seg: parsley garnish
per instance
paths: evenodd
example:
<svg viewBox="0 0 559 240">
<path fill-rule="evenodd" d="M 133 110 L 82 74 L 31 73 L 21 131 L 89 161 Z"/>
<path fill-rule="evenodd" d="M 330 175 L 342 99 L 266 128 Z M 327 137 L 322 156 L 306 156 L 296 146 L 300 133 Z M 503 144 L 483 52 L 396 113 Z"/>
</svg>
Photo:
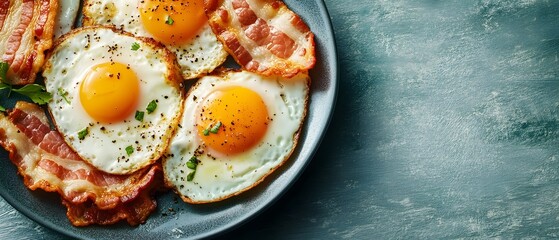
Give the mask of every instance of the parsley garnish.
<svg viewBox="0 0 559 240">
<path fill-rule="evenodd" d="M 5 84 L 0 81 L 0 90 L 2 90 L 10 87 L 8 86 L 10 85 Z M 4 112 L 5 110 L 6 109 L 2 106 L 0 106 L 0 111 Z M 8 93 L 8 98 L 9 96 L 9 91 Z"/>
<path fill-rule="evenodd" d="M 222 125 L 221 121 L 218 121 L 215 126 L 211 128 L 210 132 L 216 134 L 217 134 L 219 129 Z"/>
<path fill-rule="evenodd" d="M 68 93 L 69 92 L 64 91 L 62 88 L 58 88 L 58 93 L 65 101 L 66 102 L 69 104 L 71 103 L 67 97 Z"/>
<path fill-rule="evenodd" d="M 165 23 L 169 25 L 173 25 L 174 21 L 170 16 L 167 16 Z"/>
<path fill-rule="evenodd" d="M 141 122 L 143 122 L 144 116 L 144 112 L 142 111 L 136 111 L 135 115 L 135 119 Z"/>
<path fill-rule="evenodd" d="M 52 95 L 50 93 L 46 92 L 44 87 L 40 85 L 36 84 L 29 84 L 24 86 L 20 88 L 13 88 L 13 86 L 7 83 L 6 84 L 7 78 L 7 73 L 9 68 L 9 64 L 5 62 L 0 62 L 0 90 L 7 89 L 9 98 L 11 92 L 15 92 L 28 97 L 34 102 L 41 105 L 46 103 L 52 99 Z"/>
<path fill-rule="evenodd" d="M 126 152 L 129 157 L 134 151 L 134 148 L 131 146 L 127 146 L 125 149 Z"/>
<path fill-rule="evenodd" d="M 44 87 L 40 85 L 36 84 L 29 84 L 17 89 L 12 89 L 12 91 L 28 97 L 34 102 L 40 105 L 45 104 L 52 99 L 52 95 L 48 92 L 46 92 Z"/>
<path fill-rule="evenodd" d="M 131 50 L 136 51 L 139 49 L 140 49 L 140 45 L 136 42 L 134 42 L 131 47 Z"/>
<path fill-rule="evenodd" d="M 5 82 L 7 79 L 7 73 L 9 68 L 9 64 L 6 62 L 0 62 L 0 81 Z"/>
<path fill-rule="evenodd" d="M 152 100 L 148 105 L 146 109 L 148 114 L 152 113 L 157 107 L 157 102 L 154 100 Z"/>
<path fill-rule="evenodd" d="M 8 94 L 8 98 L 10 93 L 11 93 L 12 87 L 11 85 L 1 82 L 0 83 L 0 90 L 8 89 L 10 92 Z"/>
<path fill-rule="evenodd" d="M 48 92 L 46 92 L 44 87 L 40 85 L 36 84 L 29 84 L 17 89 L 13 88 L 11 85 L 4 83 L 0 83 L 0 90 L 4 89 L 8 89 L 9 91 L 8 96 L 9 98 L 11 92 L 15 92 L 28 97 L 35 103 L 41 105 L 45 104 L 52 99 L 52 95 Z"/>
<path fill-rule="evenodd" d="M 84 140 L 86 136 L 87 136 L 89 132 L 88 133 L 88 129 L 86 126 L 86 128 L 82 130 L 79 132 L 78 133 L 78 139 L 80 140 Z"/>
<path fill-rule="evenodd" d="M 7 89 L 9 90 L 8 95 L 9 98 L 11 91 L 12 88 L 11 85 L 4 83 L 7 79 L 7 73 L 9 68 L 9 64 L 5 62 L 1 62 L 0 60 L 0 90 Z M 5 111 L 4 107 L 2 107 L 3 110 L 1 111 Z"/>
</svg>

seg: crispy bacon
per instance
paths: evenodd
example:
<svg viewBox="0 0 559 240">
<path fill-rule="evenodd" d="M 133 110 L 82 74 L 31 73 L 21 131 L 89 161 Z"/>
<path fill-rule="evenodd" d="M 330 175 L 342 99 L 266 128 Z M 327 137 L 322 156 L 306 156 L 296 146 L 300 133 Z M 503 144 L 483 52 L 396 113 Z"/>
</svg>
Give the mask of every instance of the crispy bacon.
<svg viewBox="0 0 559 240">
<path fill-rule="evenodd" d="M 10 0 L 0 1 L 0 31 L 2 30 L 4 23 L 5 20 L 7 16 L 10 4 Z"/>
<path fill-rule="evenodd" d="M 99 171 L 80 159 L 78 155 L 65 143 L 59 133 L 50 129 L 45 113 L 37 105 L 19 101 L 7 117 L 0 113 L 0 143 L 10 154 L 10 159 L 18 168 L 19 174 L 23 176 L 25 185 L 31 190 L 40 189 L 51 192 L 57 192 L 61 195 L 63 204 L 67 206 L 67 215 L 74 226 L 83 226 L 93 224 L 111 224 L 124 219 L 132 225 L 136 225 L 142 223 L 156 207 L 156 203 L 152 196 L 153 190 L 162 185 L 161 166 L 155 165 L 144 169 L 130 175 L 112 175 Z"/>
<path fill-rule="evenodd" d="M 205 0 L 205 11 L 208 16 L 210 25 L 220 41 L 225 45 L 227 50 L 244 69 L 266 75 L 279 75 L 290 78 L 301 72 L 312 68 L 316 62 L 315 53 L 314 35 L 300 17 L 289 9 L 282 1 L 276 0 Z"/>
<path fill-rule="evenodd" d="M 7 81 L 12 84 L 21 85 L 34 82 L 38 72 L 44 63 L 44 51 L 52 47 L 55 19 L 58 8 L 58 1 L 54 0 L 3 0 L 0 4 L 0 61 L 7 62 L 10 66 Z"/>
<path fill-rule="evenodd" d="M 35 35 L 39 37 L 42 36 L 43 32 L 44 32 L 44 28 L 48 20 L 48 15 L 50 7 L 50 1 L 52 0 L 45 0 L 47 1 L 42 1 L 39 7 L 39 13 L 38 18 L 35 25 L 34 32 L 35 30 Z"/>
<path fill-rule="evenodd" d="M 89 203 L 81 204 L 74 204 L 63 199 L 63 204 L 68 208 L 67 215 L 71 222 L 76 226 L 85 226 L 93 224 L 107 225 L 116 223 L 122 219 L 126 219 L 129 224 L 133 226 L 138 225 L 144 222 L 146 218 L 156 207 L 156 203 L 147 191 L 143 191 L 137 198 L 125 204 L 121 204 L 113 209 L 105 210 L 100 209 L 94 205 Z"/>
</svg>

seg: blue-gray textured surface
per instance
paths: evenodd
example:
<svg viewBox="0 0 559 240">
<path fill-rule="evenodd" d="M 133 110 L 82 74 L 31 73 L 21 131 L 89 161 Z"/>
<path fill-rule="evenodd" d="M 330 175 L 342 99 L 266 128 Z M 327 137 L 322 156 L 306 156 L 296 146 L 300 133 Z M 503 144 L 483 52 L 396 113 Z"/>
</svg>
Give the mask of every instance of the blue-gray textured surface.
<svg viewBox="0 0 559 240">
<path fill-rule="evenodd" d="M 363 238 L 426 238 L 490 237 L 515 238 L 559 238 L 559 0 L 485 0 L 481 1 L 391 0 L 326 0 L 336 35 L 340 72 L 339 94 L 336 109 L 328 132 L 313 160 L 293 188 L 272 207 L 246 224 L 222 237 L 261 237 L 282 239 Z M 60 238 L 57 234 L 31 222 L 0 199 L 0 239 L 11 237 L 44 238 Z"/>
</svg>

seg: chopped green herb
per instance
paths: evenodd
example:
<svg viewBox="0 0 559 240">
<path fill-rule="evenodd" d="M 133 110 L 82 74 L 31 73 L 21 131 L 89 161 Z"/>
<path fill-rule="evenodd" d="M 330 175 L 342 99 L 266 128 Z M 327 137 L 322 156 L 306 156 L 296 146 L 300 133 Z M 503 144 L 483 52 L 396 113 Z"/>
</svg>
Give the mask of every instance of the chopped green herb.
<svg viewBox="0 0 559 240">
<path fill-rule="evenodd" d="M 165 23 L 169 25 L 173 25 L 174 21 L 170 16 L 167 16 Z"/>
<path fill-rule="evenodd" d="M 198 164 L 198 160 L 197 160 L 196 156 L 192 156 L 194 157 L 191 157 L 187 163 L 187 166 L 189 169 L 196 170 Z"/>
<path fill-rule="evenodd" d="M 187 181 L 190 181 L 188 182 L 192 181 L 195 175 L 196 171 L 195 170 L 191 172 L 187 175 Z"/>
<path fill-rule="evenodd" d="M 86 126 L 86 128 L 82 130 L 79 132 L 78 133 L 78 139 L 80 140 L 84 140 L 86 136 L 87 136 L 89 132 L 88 133 L 88 129 Z"/>
<path fill-rule="evenodd" d="M 221 121 L 219 121 L 215 124 L 216 125 L 212 127 L 210 131 L 212 133 L 217 134 L 219 129 L 222 125 Z"/>
<path fill-rule="evenodd" d="M 196 165 L 192 162 L 187 162 L 187 164 L 186 164 L 189 169 L 195 169 L 196 167 Z"/>
<path fill-rule="evenodd" d="M 153 112 L 154 112 L 157 107 L 157 102 L 154 100 L 152 100 L 148 105 L 146 109 L 148 114 L 152 113 Z"/>
<path fill-rule="evenodd" d="M 7 73 L 9 69 L 9 64 L 6 62 L 0 61 L 0 81 L 5 82 L 7 79 Z"/>
<path fill-rule="evenodd" d="M 65 101 L 66 102 L 69 104 L 71 103 L 67 97 L 68 93 L 69 92 L 64 91 L 62 88 L 58 88 L 58 93 Z"/>
<path fill-rule="evenodd" d="M 144 116 L 144 112 L 142 111 L 136 111 L 135 115 L 135 119 L 141 122 L 143 122 Z"/>
<path fill-rule="evenodd" d="M 4 112 L 7 110 L 2 106 L 0 104 L 0 112 Z"/>
<path fill-rule="evenodd" d="M 131 146 L 127 146 L 125 149 L 126 152 L 129 157 L 134 151 L 134 148 Z"/>
<path fill-rule="evenodd" d="M 140 49 L 140 45 L 136 42 L 134 42 L 131 47 L 131 50 L 136 51 L 139 49 Z"/>
<path fill-rule="evenodd" d="M 199 162 L 196 156 L 192 156 L 186 164 L 186 165 L 188 168 L 194 170 L 188 174 L 187 177 L 187 181 L 192 181 L 195 175 L 198 163 Z"/>
<path fill-rule="evenodd" d="M 203 130 L 203 134 L 204 136 L 208 136 L 210 132 L 210 129 L 209 128 L 205 128 L 207 129 Z"/>
</svg>

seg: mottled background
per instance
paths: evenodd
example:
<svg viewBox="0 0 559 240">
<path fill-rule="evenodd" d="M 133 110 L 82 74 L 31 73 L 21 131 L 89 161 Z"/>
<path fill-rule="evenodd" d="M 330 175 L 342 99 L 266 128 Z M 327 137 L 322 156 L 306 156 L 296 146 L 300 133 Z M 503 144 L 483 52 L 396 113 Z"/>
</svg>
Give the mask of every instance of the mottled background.
<svg viewBox="0 0 559 240">
<path fill-rule="evenodd" d="M 558 238 L 559 232 L 559 1 L 551 0 L 345 0 L 326 0 L 336 35 L 340 72 L 338 101 L 330 127 L 320 148 L 301 178 L 276 204 L 243 226 L 220 237 L 226 238 L 307 239 L 339 238 L 354 239 L 424 238 Z M 0 238 L 61 238 L 56 233 L 37 225 L 0 200 Z"/>
</svg>

